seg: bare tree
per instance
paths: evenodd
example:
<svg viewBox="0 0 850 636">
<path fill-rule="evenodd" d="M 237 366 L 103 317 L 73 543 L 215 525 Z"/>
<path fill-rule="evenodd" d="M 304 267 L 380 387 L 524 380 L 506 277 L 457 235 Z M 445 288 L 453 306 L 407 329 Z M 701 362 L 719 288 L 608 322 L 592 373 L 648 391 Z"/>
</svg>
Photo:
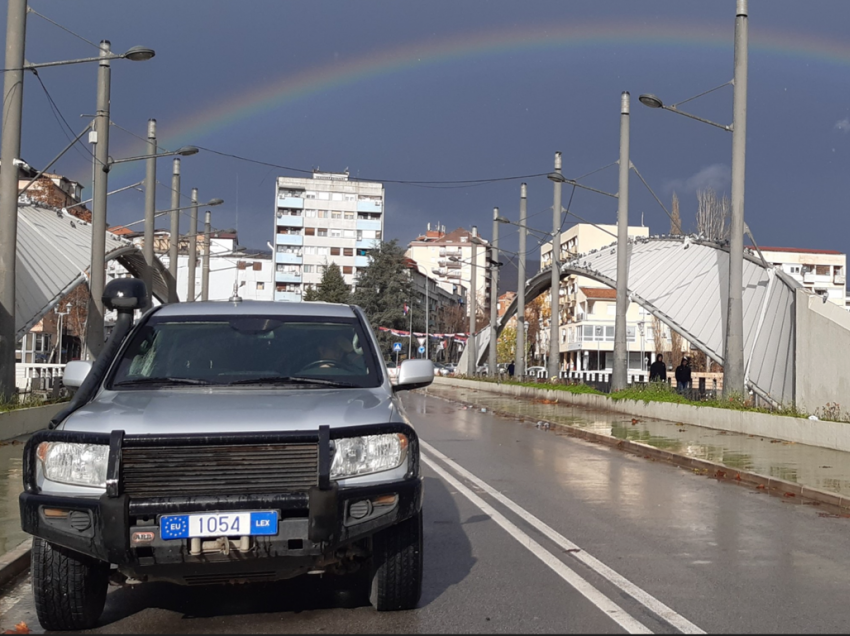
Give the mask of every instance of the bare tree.
<svg viewBox="0 0 850 636">
<path fill-rule="evenodd" d="M 671 210 L 671 218 L 670 235 L 683 235 L 680 212 L 679 199 L 676 193 L 673 191 Z"/>
<path fill-rule="evenodd" d="M 653 315 L 652 320 L 653 337 L 656 354 L 661 354 L 665 352 L 666 348 L 666 339 L 664 336 L 664 326 L 661 320 L 657 317 Z"/>
<path fill-rule="evenodd" d="M 687 351 L 686 346 L 688 344 L 685 338 L 675 330 L 671 329 L 670 331 L 671 337 L 671 363 L 676 364 L 680 361 L 683 356 Z"/>
<path fill-rule="evenodd" d="M 697 232 L 705 238 L 712 240 L 724 240 L 729 238 L 730 229 L 731 206 L 729 197 L 725 195 L 719 198 L 716 192 L 711 187 L 697 192 L 698 208 L 696 216 Z"/>
</svg>

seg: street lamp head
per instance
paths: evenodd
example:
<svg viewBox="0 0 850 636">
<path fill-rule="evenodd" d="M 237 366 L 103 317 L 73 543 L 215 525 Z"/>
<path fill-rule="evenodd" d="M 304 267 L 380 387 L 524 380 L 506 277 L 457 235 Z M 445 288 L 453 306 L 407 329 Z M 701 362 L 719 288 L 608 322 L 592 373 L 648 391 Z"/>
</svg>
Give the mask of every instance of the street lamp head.
<svg viewBox="0 0 850 636">
<path fill-rule="evenodd" d="M 175 151 L 175 155 L 186 156 L 190 156 L 198 153 L 200 148 L 193 146 L 184 146 Z"/>
<path fill-rule="evenodd" d="M 663 108 L 664 106 L 662 100 L 653 94 L 643 94 L 639 96 L 639 101 L 646 106 L 652 108 Z"/>
<path fill-rule="evenodd" d="M 224 203 L 224 200 L 220 198 L 213 198 L 205 204 L 204 205 L 203 207 L 209 207 L 216 206 L 220 205 Z"/>
<path fill-rule="evenodd" d="M 554 182 L 562 182 L 560 183 L 566 182 L 566 178 L 560 173 L 556 172 L 552 172 L 547 175 L 548 179 Z"/>
<path fill-rule="evenodd" d="M 505 224 L 509 224 L 512 222 L 506 218 L 502 216 L 497 216 L 496 218 L 495 216 L 495 221 Z"/>
<path fill-rule="evenodd" d="M 155 51 L 149 48 L 138 46 L 133 46 L 120 57 L 133 61 L 145 61 L 155 57 Z"/>
</svg>

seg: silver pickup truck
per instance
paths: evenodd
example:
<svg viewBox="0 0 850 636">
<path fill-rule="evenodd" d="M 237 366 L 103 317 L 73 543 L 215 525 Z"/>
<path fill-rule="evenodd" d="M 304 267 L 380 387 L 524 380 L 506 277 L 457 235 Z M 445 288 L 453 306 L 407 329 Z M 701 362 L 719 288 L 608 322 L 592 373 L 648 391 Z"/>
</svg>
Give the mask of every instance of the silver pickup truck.
<svg viewBox="0 0 850 636">
<path fill-rule="evenodd" d="M 405 361 L 391 384 L 372 329 L 359 307 L 349 305 L 239 301 L 168 304 L 150 309 L 134 325 L 133 312 L 147 301 L 143 284 L 137 279 L 118 279 L 106 286 L 104 306 L 118 311 L 117 324 L 96 361 L 68 363 L 64 384 L 78 388 L 69 406 L 26 443 L 23 461 L 24 492 L 20 496 L 22 528 L 33 536 L 32 577 L 38 620 L 48 630 L 86 629 L 95 626 L 103 610 L 108 583 L 164 580 L 186 585 L 260 582 L 324 573 L 351 577 L 379 611 L 415 608 L 422 590 L 422 487 L 417 436 L 403 412 L 396 392 L 426 386 L 433 381 L 433 364 L 426 360 Z"/>
</svg>

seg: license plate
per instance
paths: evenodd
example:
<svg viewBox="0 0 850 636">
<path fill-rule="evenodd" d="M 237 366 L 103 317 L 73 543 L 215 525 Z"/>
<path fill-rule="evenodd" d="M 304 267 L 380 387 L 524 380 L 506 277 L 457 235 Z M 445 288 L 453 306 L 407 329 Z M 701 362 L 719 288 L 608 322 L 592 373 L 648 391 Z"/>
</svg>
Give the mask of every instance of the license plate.
<svg viewBox="0 0 850 636">
<path fill-rule="evenodd" d="M 161 538 L 166 540 L 199 537 L 243 536 L 264 535 L 276 535 L 278 531 L 278 511 L 255 511 L 257 512 L 206 513 L 183 515 L 175 515 L 161 516 L 160 521 Z"/>
</svg>

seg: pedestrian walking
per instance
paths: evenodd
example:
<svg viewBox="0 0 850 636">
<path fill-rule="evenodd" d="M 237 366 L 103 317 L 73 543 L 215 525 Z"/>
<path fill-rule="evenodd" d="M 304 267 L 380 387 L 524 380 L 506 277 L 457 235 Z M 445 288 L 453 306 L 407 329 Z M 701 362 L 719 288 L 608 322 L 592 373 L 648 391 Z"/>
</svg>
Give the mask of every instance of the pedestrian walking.
<svg viewBox="0 0 850 636">
<path fill-rule="evenodd" d="M 659 381 L 666 382 L 667 378 L 667 370 L 666 365 L 663 361 L 663 354 L 658 354 L 655 361 L 650 367 L 650 373 L 649 378 L 650 382 L 655 381 Z"/>
<path fill-rule="evenodd" d="M 514 375 L 515 369 L 515 365 L 513 361 L 511 361 L 507 366 L 508 375 L 512 378 Z"/>
<path fill-rule="evenodd" d="M 692 379 L 691 378 L 691 371 L 689 358 L 685 356 L 675 371 L 675 375 L 677 383 L 677 390 L 681 393 L 691 388 Z"/>
</svg>

